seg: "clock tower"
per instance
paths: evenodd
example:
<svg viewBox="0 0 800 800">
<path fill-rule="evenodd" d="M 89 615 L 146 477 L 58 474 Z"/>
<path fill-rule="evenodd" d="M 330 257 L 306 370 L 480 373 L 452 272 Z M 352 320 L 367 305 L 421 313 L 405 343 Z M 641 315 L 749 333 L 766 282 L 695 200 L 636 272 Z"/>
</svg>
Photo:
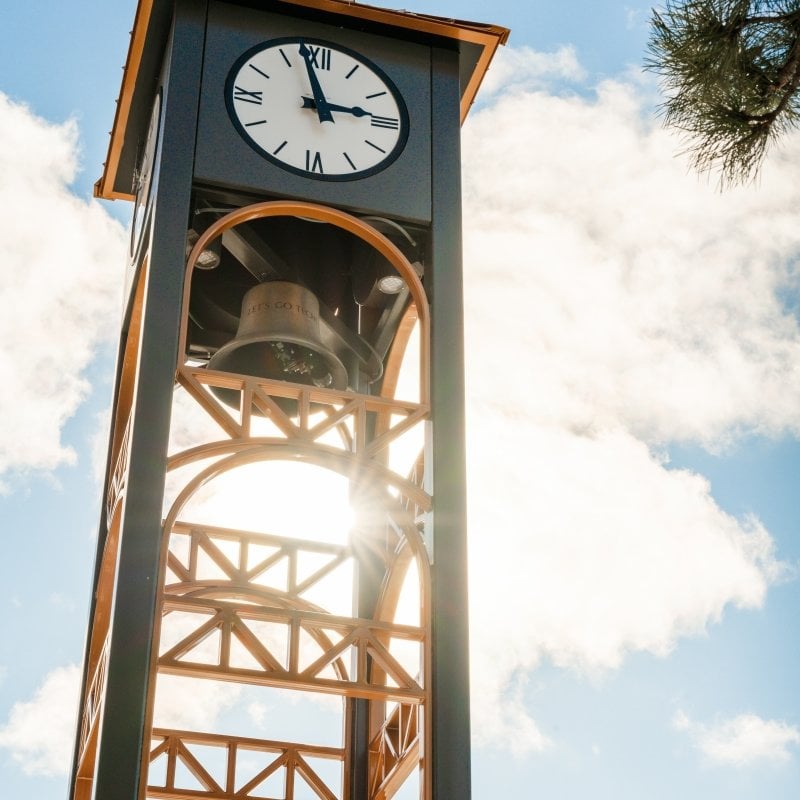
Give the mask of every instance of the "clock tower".
<svg viewBox="0 0 800 800">
<path fill-rule="evenodd" d="M 134 202 L 125 308 L 69 800 L 282 798 L 468 800 L 470 789 L 459 130 L 496 49 L 509 35 L 505 28 L 329 0 L 139 0 L 106 163 L 95 194 Z"/>
</svg>

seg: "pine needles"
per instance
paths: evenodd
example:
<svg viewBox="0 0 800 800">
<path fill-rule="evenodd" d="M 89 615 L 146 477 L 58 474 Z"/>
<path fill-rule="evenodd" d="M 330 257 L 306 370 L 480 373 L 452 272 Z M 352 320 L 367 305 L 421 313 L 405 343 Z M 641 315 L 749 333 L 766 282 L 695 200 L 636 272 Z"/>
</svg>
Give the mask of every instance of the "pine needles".
<svg viewBox="0 0 800 800">
<path fill-rule="evenodd" d="M 662 12 L 653 11 L 646 67 L 660 75 L 667 99 L 661 109 L 666 123 L 684 132 L 694 165 L 699 171 L 719 170 L 722 184 L 744 183 L 755 178 L 769 145 L 784 133 L 800 124 L 800 0 L 668 0 Z"/>
</svg>

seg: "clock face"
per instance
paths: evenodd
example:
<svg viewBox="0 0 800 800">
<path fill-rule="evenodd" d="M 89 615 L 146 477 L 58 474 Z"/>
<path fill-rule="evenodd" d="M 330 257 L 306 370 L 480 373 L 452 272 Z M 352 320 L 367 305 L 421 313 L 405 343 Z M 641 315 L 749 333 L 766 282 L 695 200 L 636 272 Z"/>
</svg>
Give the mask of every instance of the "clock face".
<svg viewBox="0 0 800 800">
<path fill-rule="evenodd" d="M 152 173 L 158 136 L 160 118 L 161 96 L 160 91 L 156 96 L 153 107 L 144 146 L 141 153 L 135 175 L 134 184 L 135 198 L 131 228 L 130 253 L 132 258 L 137 255 L 149 205 Z"/>
<path fill-rule="evenodd" d="M 244 53 L 231 68 L 226 85 L 226 103 L 231 118 L 240 134 L 254 149 L 271 162 L 293 173 L 320 180 L 348 180 L 366 177 L 383 169 L 393 162 L 402 151 L 408 137 L 409 123 L 407 108 L 400 93 L 385 73 L 368 59 L 354 51 L 326 41 L 294 37 L 270 40 Z"/>
</svg>

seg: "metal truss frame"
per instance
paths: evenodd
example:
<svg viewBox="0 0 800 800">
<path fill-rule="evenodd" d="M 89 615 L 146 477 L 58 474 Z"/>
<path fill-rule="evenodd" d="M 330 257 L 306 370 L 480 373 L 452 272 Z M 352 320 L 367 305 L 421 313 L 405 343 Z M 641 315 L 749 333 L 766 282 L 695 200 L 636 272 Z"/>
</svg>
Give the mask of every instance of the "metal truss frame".
<svg viewBox="0 0 800 800">
<path fill-rule="evenodd" d="M 162 782 L 142 781 L 142 798 L 230 800 L 253 797 L 263 781 L 282 770 L 285 800 L 293 800 L 297 781 L 322 800 L 349 798 L 350 732 L 341 748 L 324 748 L 305 742 L 284 742 L 151 727 L 157 674 L 168 674 L 325 693 L 342 697 L 347 718 L 352 700 L 368 702 L 368 800 L 389 800 L 413 770 L 419 768 L 421 800 L 431 797 L 430 760 L 431 568 L 423 532 L 433 501 L 423 486 L 424 467 L 421 454 L 411 476 L 398 474 L 388 466 L 388 447 L 413 428 L 430 424 L 429 353 L 430 329 L 428 304 L 419 277 L 400 251 L 373 227 L 337 209 L 297 202 L 268 202 L 241 208 L 216 221 L 199 239 L 188 259 L 175 385 L 217 424 L 221 437 L 171 455 L 164 467 L 165 477 L 183 467 L 202 462 L 202 468 L 180 489 L 163 523 L 160 589 L 154 642 L 159 642 L 161 622 L 174 613 L 197 615 L 197 625 L 163 652 L 153 647 L 145 740 L 142 752 L 143 775 L 160 759 L 164 766 Z M 406 280 L 413 301 L 387 359 L 384 390 L 393 393 L 413 322 L 420 324 L 420 402 L 323 389 L 208 370 L 185 363 L 188 299 L 195 260 L 207 243 L 234 226 L 256 218 L 293 214 L 336 225 L 359 237 L 382 253 Z M 199 488 L 230 470 L 267 460 L 307 462 L 347 477 L 354 501 L 369 504 L 372 523 L 380 528 L 383 579 L 371 618 L 338 616 L 305 600 L 303 594 L 348 559 L 359 559 L 353 548 L 213 526 L 181 519 L 181 512 Z M 106 501 L 108 534 L 100 571 L 80 729 L 77 799 L 89 796 L 104 689 L 121 509 L 125 496 L 135 366 L 147 263 L 139 279 L 124 358 Z M 420 626 L 400 625 L 393 622 L 401 587 L 411 560 L 416 562 L 420 593 Z M 243 784 L 237 778 L 237 755 L 241 750 L 273 754 L 269 764 Z M 225 781 L 218 780 L 191 747 L 194 743 L 225 751 Z M 343 775 L 339 794 L 312 767 L 313 757 L 339 760 Z M 411 674 L 391 651 L 394 641 L 411 642 L 420 649 L 419 672 Z M 280 653 L 254 631 L 265 623 L 284 630 L 286 648 Z M 286 565 L 287 583 L 282 589 L 264 586 L 258 579 L 280 561 Z M 234 414 L 212 394 L 213 387 L 240 392 L 240 411 Z M 299 576 L 299 556 L 311 552 L 328 560 L 316 572 Z M 191 653 L 212 635 L 219 641 L 215 660 L 199 660 Z M 178 764 L 194 776 L 194 789 L 175 784 Z M 254 419 L 267 417 L 274 427 L 270 436 L 256 435 Z M 212 580 L 197 570 L 201 555 L 218 572 Z M 234 663 L 232 647 L 245 652 L 251 663 L 246 667 Z M 269 556 L 251 561 L 250 552 L 270 548 Z M 310 641 L 317 650 L 310 661 L 301 658 Z M 188 556 L 184 559 L 173 544 L 188 541 Z M 293 418 L 284 411 L 288 399 L 298 411 Z"/>
</svg>

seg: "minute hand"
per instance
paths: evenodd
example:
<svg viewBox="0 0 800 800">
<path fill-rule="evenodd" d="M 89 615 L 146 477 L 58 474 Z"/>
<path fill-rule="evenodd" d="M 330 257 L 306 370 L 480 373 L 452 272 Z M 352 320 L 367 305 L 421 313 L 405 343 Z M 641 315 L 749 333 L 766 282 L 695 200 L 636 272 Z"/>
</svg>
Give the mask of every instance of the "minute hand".
<svg viewBox="0 0 800 800">
<path fill-rule="evenodd" d="M 307 71 L 319 120 L 320 122 L 329 121 L 334 122 L 333 117 L 330 111 L 330 107 L 327 102 L 315 71 L 312 65 L 311 58 L 311 51 L 301 39 L 299 52 L 304 61 Z"/>
</svg>

